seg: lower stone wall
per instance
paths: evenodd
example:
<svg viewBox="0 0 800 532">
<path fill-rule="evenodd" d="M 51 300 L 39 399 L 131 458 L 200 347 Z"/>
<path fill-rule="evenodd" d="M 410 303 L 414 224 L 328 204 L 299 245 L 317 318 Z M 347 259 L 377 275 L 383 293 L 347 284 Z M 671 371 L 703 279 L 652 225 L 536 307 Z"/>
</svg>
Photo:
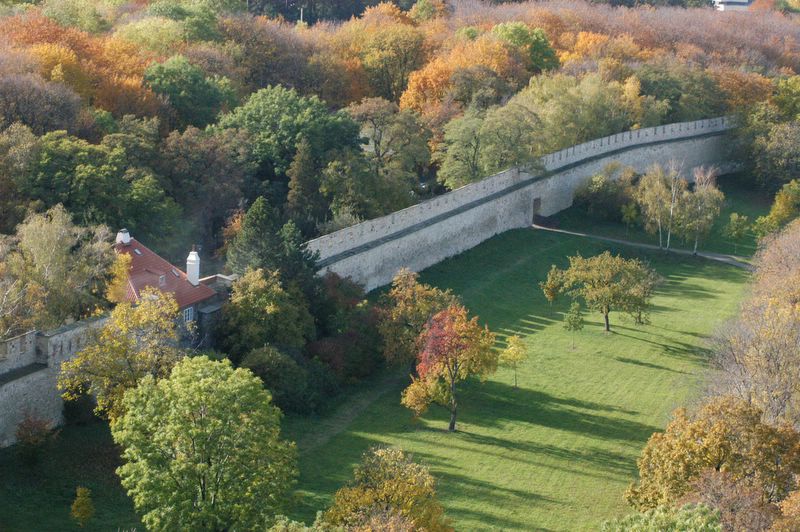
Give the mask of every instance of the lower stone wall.
<svg viewBox="0 0 800 532">
<path fill-rule="evenodd" d="M 356 247 L 348 247 L 345 242 L 341 253 L 331 253 L 320 262 L 320 273 L 331 271 L 360 283 L 370 290 L 389 283 L 398 270 L 404 267 L 418 271 L 465 251 L 498 234 L 511 229 L 531 226 L 535 205 L 539 215 L 549 216 L 571 206 L 575 190 L 589 177 L 599 172 L 608 164 L 615 161 L 643 172 L 654 163 L 665 165 L 675 162 L 686 177 L 691 178 L 694 167 L 714 165 L 727 170 L 728 138 L 723 130 L 691 138 L 672 140 L 631 147 L 610 154 L 576 162 L 537 176 L 511 170 L 507 172 L 510 184 L 507 188 L 412 225 L 402 230 Z"/>
</svg>

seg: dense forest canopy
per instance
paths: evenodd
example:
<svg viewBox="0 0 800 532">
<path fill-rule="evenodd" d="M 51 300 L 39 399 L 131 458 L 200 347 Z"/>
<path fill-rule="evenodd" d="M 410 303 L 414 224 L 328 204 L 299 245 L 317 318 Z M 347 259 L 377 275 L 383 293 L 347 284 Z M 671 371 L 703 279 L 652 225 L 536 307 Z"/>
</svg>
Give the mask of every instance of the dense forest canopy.
<svg viewBox="0 0 800 532">
<path fill-rule="evenodd" d="M 392 211 L 514 165 L 533 165 L 544 152 L 627 129 L 738 112 L 773 97 L 800 68 L 800 31 L 792 15 L 766 9 L 757 15 L 681 7 L 631 8 L 576 2 L 506 2 L 420 0 L 416 2 L 217 0 L 43 0 L 35 4 L 4 2 L 0 31 L 0 233 L 11 234 L 27 214 L 62 205 L 78 224 L 124 227 L 168 257 L 179 258 L 193 241 L 215 251 L 234 235 L 243 212 L 260 196 L 269 202 L 282 222 L 291 221 L 305 239 Z M 302 7 L 304 22 L 295 22 Z"/>
</svg>

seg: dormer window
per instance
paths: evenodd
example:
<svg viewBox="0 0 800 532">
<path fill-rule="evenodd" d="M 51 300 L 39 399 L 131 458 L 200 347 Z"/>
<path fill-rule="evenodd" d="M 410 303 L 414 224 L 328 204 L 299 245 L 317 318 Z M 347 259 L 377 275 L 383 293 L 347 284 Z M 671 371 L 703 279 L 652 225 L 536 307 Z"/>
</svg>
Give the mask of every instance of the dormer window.
<svg viewBox="0 0 800 532">
<path fill-rule="evenodd" d="M 165 275 L 160 275 L 159 278 L 159 286 L 164 286 L 166 283 L 166 279 Z"/>
</svg>

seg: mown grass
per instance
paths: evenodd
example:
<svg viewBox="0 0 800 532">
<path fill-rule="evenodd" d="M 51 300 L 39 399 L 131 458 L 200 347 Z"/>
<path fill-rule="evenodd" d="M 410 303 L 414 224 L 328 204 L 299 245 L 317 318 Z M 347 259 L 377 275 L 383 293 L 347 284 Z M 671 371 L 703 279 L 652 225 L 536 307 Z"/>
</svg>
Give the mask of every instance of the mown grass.
<svg viewBox="0 0 800 532">
<path fill-rule="evenodd" d="M 512 388 L 513 374 L 504 368 L 486 383 L 470 382 L 461 388 L 459 433 L 446 433 L 447 412 L 435 407 L 416 423 L 398 401 L 407 376 L 391 371 L 362 386 L 353 401 L 344 401 L 337 411 L 321 419 L 293 417 L 285 420 L 286 436 L 298 441 L 301 450 L 299 496 L 292 516 L 309 521 L 328 505 L 335 490 L 347 481 L 362 452 L 376 444 L 397 445 L 414 453 L 417 459 L 429 465 L 439 481 L 439 493 L 449 515 L 459 530 L 576 530 L 596 528 L 603 519 L 627 512 L 621 493 L 635 476 L 635 460 L 650 433 L 663 427 L 671 410 L 695 396 L 706 364 L 705 339 L 717 323 L 734 313 L 748 275 L 742 270 L 702 259 L 641 252 L 621 247 L 616 250 L 648 259 L 666 280 L 655 299 L 651 325 L 639 327 L 619 315 L 612 315 L 612 334 L 603 334 L 598 316 L 587 316 L 586 329 L 576 335 L 576 350 L 560 322 L 568 301 L 547 304 L 537 286 L 553 262 L 564 266 L 567 256 L 579 251 L 586 256 L 607 248 L 604 244 L 580 238 L 527 230 L 508 232 L 460 256 L 429 269 L 423 275 L 424 281 L 450 288 L 503 339 L 510 334 L 523 335 L 531 357 L 519 371 L 520 389 Z M 85 530 L 143 530 L 114 472 L 119 459 L 105 424 L 66 428 L 47 449 L 40 464 L 32 468 L 21 465 L 14 448 L 0 450 L 0 531 L 79 530 L 68 516 L 77 485 L 91 488 L 97 515 Z"/>
<path fill-rule="evenodd" d="M 552 264 L 564 265 L 568 256 L 578 252 L 588 256 L 608 247 L 585 239 L 528 230 L 508 232 L 460 256 L 425 271 L 423 279 L 438 286 L 452 288 L 502 339 L 511 334 L 523 335 L 531 357 L 519 371 L 520 389 L 514 389 L 512 372 L 504 368 L 486 383 L 469 382 L 461 388 L 459 433 L 447 434 L 447 412 L 435 407 L 418 422 L 398 403 L 404 380 L 391 385 L 389 389 L 322 444 L 302 451 L 300 489 L 304 497 L 294 516 L 311 521 L 315 511 L 328 505 L 335 490 L 348 480 L 361 453 L 377 443 L 402 447 L 430 466 L 439 481 L 439 492 L 448 514 L 458 530 L 595 530 L 601 521 L 629 511 L 621 495 L 635 477 L 637 456 L 651 433 L 664 427 L 671 410 L 696 397 L 707 364 L 706 339 L 719 322 L 735 312 L 748 276 L 744 270 L 702 259 L 641 252 L 621 246 L 613 251 L 647 259 L 665 279 L 655 298 L 651 325 L 637 326 L 617 313 L 612 315 L 612 334 L 603 334 L 599 315 L 588 315 L 585 330 L 576 335 L 576 350 L 571 349 L 571 338 L 561 325 L 567 300 L 548 305 L 537 285 Z M 289 433 L 302 443 L 315 430 L 313 419 L 288 423 Z M 319 430 L 332 430 L 321 424 Z"/>
<path fill-rule="evenodd" d="M 734 212 L 748 216 L 751 224 L 760 216 L 768 213 L 773 197 L 766 192 L 755 188 L 747 176 L 740 174 L 720 177 L 718 183 L 725 196 L 725 200 L 721 213 L 708 236 L 699 243 L 699 251 L 729 254 L 736 254 L 747 257 L 755 254 L 757 241 L 755 234 L 750 230 L 740 242 L 734 242 L 726 235 L 724 230 Z M 615 238 L 658 245 L 658 236 L 647 233 L 640 224 L 629 228 L 620 222 L 597 220 L 587 221 L 586 213 L 580 209 L 573 207 L 554 216 L 558 223 L 558 227 L 565 230 L 578 231 Z M 694 243 L 673 235 L 672 247 L 691 249 Z"/>
</svg>

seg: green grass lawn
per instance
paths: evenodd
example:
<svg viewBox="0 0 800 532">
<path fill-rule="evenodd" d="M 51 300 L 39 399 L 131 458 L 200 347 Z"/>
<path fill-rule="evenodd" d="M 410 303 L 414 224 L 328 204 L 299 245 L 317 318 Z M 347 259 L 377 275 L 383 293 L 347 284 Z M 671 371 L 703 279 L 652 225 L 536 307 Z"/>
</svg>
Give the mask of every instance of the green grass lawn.
<svg viewBox="0 0 800 532">
<path fill-rule="evenodd" d="M 751 230 L 741 242 L 735 243 L 724 235 L 724 230 L 733 212 L 748 216 L 751 224 L 757 217 L 767 214 L 772 202 L 772 195 L 754 188 L 752 184 L 747 183 L 745 176 L 738 174 L 720 177 L 718 183 L 725 196 L 725 201 L 720 215 L 708 236 L 700 242 L 699 251 L 750 256 L 756 251 L 756 238 Z M 583 232 L 615 238 L 658 245 L 658 236 L 646 233 L 642 227 L 638 226 L 628 228 L 620 222 L 596 220 L 587 221 L 586 213 L 574 207 L 553 216 L 558 220 L 559 228 L 567 230 Z M 693 244 L 673 235 L 672 247 L 691 249 Z"/>
<path fill-rule="evenodd" d="M 502 339 L 511 333 L 524 336 L 531 356 L 519 373 L 520 388 L 513 389 L 511 371 L 503 369 L 486 383 L 470 382 L 461 388 L 459 433 L 446 434 L 447 412 L 435 407 L 417 423 L 399 404 L 400 391 L 408 378 L 401 372 L 387 371 L 348 396 L 333 414 L 317 419 L 293 417 L 284 420 L 287 437 L 297 440 L 301 449 L 299 499 L 292 516 L 310 521 L 317 510 L 326 508 L 334 491 L 348 480 L 362 452 L 376 444 L 397 445 L 414 453 L 417 459 L 429 465 L 438 479 L 440 497 L 458 530 L 568 530 L 595 529 L 603 519 L 628 512 L 621 493 L 636 474 L 635 460 L 649 435 L 664 426 L 670 411 L 695 396 L 706 364 L 705 338 L 718 322 L 735 312 L 748 276 L 743 270 L 705 260 L 620 249 L 627 254 L 647 258 L 666 280 L 655 299 L 651 325 L 640 327 L 613 313 L 611 335 L 603 334 L 599 316 L 587 316 L 586 329 L 576 335 L 577 350 L 570 349 L 570 338 L 560 324 L 567 300 L 549 306 L 537 287 L 552 263 L 565 265 L 567 256 L 579 251 L 587 256 L 607 248 L 604 244 L 576 237 L 520 229 L 501 235 L 458 257 L 431 268 L 423 274 L 424 281 L 453 289 Z M 86 530 L 143 529 L 114 473 L 119 459 L 105 424 L 65 428 L 35 468 L 21 466 L 13 448 L 0 451 L 0 531 L 78 530 L 68 516 L 77 485 L 89 487 L 98 513 Z"/>
<path fill-rule="evenodd" d="M 326 507 L 334 491 L 349 479 L 361 453 L 376 444 L 396 445 L 414 453 L 417 459 L 429 465 L 439 481 L 439 494 L 448 514 L 458 530 L 595 530 L 604 519 L 629 512 L 621 495 L 636 475 L 636 459 L 650 434 L 664 427 L 671 410 L 696 397 L 707 362 L 706 337 L 722 319 L 735 313 L 748 276 L 743 270 L 702 259 L 618 249 L 626 255 L 646 257 L 667 281 L 657 292 L 650 326 L 637 326 L 619 314 L 612 314 L 612 334 L 602 333 L 600 316 L 588 315 L 586 329 L 576 335 L 576 350 L 561 323 L 567 300 L 549 306 L 537 286 L 553 263 L 564 265 L 569 254 L 596 254 L 608 246 L 584 239 L 529 230 L 508 232 L 458 257 L 425 271 L 424 281 L 452 289 L 502 338 L 513 333 L 524 337 L 531 357 L 519 372 L 520 389 L 514 389 L 511 370 L 502 370 L 486 383 L 470 382 L 461 387 L 459 433 L 447 434 L 447 412 L 435 407 L 418 422 L 398 403 L 404 381 L 389 381 L 388 390 L 359 412 L 343 416 L 344 427 L 307 419 L 288 419 L 287 432 L 302 444 L 300 488 L 304 497 L 294 516 L 311 521 L 316 510 Z M 319 440 L 315 446 L 302 448 L 308 438 Z M 331 432 L 331 437 L 319 439 L 315 431 Z"/>
</svg>

